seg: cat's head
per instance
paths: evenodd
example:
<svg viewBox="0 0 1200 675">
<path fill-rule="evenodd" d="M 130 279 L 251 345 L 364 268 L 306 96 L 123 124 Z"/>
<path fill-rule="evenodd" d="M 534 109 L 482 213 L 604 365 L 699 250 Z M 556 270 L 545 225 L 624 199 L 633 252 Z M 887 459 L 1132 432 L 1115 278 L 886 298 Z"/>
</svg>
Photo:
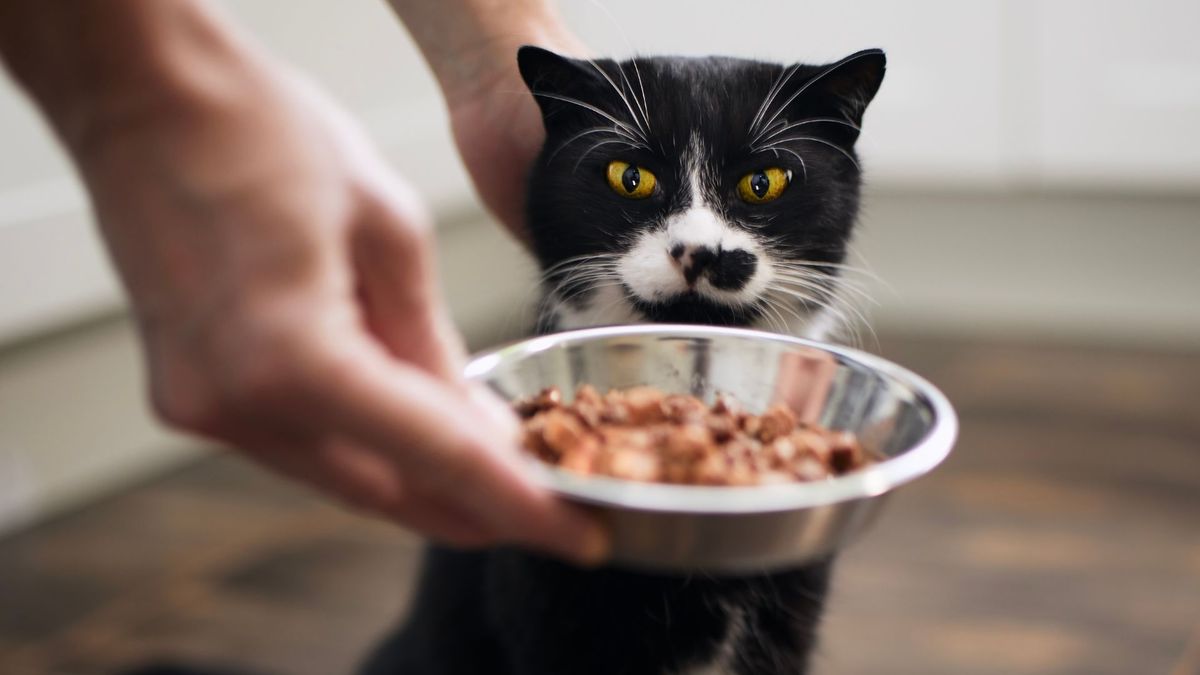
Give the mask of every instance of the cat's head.
<svg viewBox="0 0 1200 675">
<path fill-rule="evenodd" d="M 857 214 L 861 176 L 854 148 L 865 109 L 879 87 L 886 67 L 883 51 L 869 49 L 829 65 L 782 65 L 735 58 L 638 58 L 626 61 L 570 59 L 536 47 L 523 47 L 518 54 L 519 69 L 541 108 L 548 138 L 531 174 L 528 194 L 530 234 L 546 279 L 545 326 L 560 328 L 647 321 L 760 326 L 788 332 L 819 332 L 815 324 L 826 324 L 837 301 L 838 274 Z"/>
</svg>

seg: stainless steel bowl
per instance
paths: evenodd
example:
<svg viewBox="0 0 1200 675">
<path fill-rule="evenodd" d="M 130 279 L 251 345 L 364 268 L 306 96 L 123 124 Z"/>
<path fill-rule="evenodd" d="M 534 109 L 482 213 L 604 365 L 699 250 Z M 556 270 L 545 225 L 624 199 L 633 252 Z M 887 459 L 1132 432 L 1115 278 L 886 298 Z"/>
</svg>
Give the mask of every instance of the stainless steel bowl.
<svg viewBox="0 0 1200 675">
<path fill-rule="evenodd" d="M 673 393 L 688 393 L 711 401 L 718 392 L 732 395 L 748 409 L 761 411 L 774 402 L 786 402 L 804 420 L 857 433 L 865 448 L 887 459 L 862 470 L 817 483 L 747 487 L 703 487 L 644 483 L 578 475 L 531 460 L 531 469 L 540 481 L 566 498 L 598 508 L 612 525 L 614 562 L 628 566 L 668 571 L 747 572 L 794 565 L 837 551 L 858 536 L 877 516 L 889 491 L 935 468 L 949 453 L 957 435 L 957 420 L 951 405 L 935 387 L 911 372 L 878 357 L 847 348 L 751 330 L 685 325 L 642 325 L 587 329 L 533 338 L 476 357 L 467 368 L 468 377 L 484 381 L 505 400 L 514 400 L 555 384 L 568 396 L 584 382 L 602 390 L 648 384 Z"/>
</svg>

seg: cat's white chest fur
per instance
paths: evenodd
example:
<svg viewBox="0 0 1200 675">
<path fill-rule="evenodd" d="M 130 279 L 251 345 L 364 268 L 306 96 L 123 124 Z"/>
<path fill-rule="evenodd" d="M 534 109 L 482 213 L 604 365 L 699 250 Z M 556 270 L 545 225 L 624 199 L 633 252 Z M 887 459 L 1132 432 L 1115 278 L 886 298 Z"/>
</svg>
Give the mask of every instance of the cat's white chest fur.
<svg viewBox="0 0 1200 675">
<path fill-rule="evenodd" d="M 645 319 L 638 314 L 629 302 L 623 290 L 617 284 L 609 284 L 598 287 L 582 307 L 577 307 L 567 302 L 557 301 L 550 311 L 556 316 L 558 328 L 564 330 L 596 326 L 643 323 Z"/>
<path fill-rule="evenodd" d="M 560 330 L 567 330 L 608 325 L 623 325 L 645 323 L 646 319 L 633 308 L 619 285 L 606 285 L 596 289 L 587 302 L 580 307 L 553 298 L 549 313 L 556 318 L 555 326 Z M 792 316 L 784 317 L 780 322 L 761 318 L 751 327 L 817 340 L 827 339 L 837 324 L 836 317 L 830 311 L 821 311 L 801 319 Z"/>
</svg>

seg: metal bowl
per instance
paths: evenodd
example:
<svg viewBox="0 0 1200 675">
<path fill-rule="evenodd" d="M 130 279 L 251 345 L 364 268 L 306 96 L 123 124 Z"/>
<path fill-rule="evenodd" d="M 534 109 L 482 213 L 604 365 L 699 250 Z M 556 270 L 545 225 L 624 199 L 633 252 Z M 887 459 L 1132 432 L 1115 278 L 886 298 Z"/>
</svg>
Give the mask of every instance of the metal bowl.
<svg viewBox="0 0 1200 675">
<path fill-rule="evenodd" d="M 568 397 L 585 382 L 601 390 L 648 384 L 668 392 L 693 394 L 710 402 L 717 393 L 730 394 L 751 411 L 761 411 L 774 402 L 786 402 L 802 420 L 857 433 L 865 449 L 887 459 L 849 474 L 819 482 L 747 487 L 708 487 L 645 483 L 575 474 L 531 459 L 531 470 L 540 482 L 567 499 L 597 508 L 612 526 L 614 562 L 630 567 L 673 572 L 747 573 L 800 564 L 833 553 L 852 541 L 876 518 L 889 491 L 935 468 L 949 454 L 957 434 L 957 418 L 950 404 L 935 387 L 909 371 L 880 358 L 848 348 L 752 330 L 699 326 L 658 324 L 587 329 L 537 337 L 478 356 L 467 366 L 467 377 L 482 381 L 509 402 L 555 385 Z"/>
</svg>

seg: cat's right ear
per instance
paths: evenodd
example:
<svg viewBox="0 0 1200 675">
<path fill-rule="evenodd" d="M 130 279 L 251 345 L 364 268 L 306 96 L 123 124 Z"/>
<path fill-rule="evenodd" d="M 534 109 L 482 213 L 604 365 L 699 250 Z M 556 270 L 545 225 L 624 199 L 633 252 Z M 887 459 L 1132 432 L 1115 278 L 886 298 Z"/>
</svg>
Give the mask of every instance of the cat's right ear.
<svg viewBox="0 0 1200 675">
<path fill-rule="evenodd" d="M 519 48 L 517 55 L 518 67 L 523 79 L 541 109 L 544 122 L 548 129 L 553 125 L 573 120 L 580 115 L 589 114 L 587 106 L 597 106 L 596 93 L 600 77 L 590 62 L 566 57 L 539 47 L 526 45 Z"/>
</svg>

